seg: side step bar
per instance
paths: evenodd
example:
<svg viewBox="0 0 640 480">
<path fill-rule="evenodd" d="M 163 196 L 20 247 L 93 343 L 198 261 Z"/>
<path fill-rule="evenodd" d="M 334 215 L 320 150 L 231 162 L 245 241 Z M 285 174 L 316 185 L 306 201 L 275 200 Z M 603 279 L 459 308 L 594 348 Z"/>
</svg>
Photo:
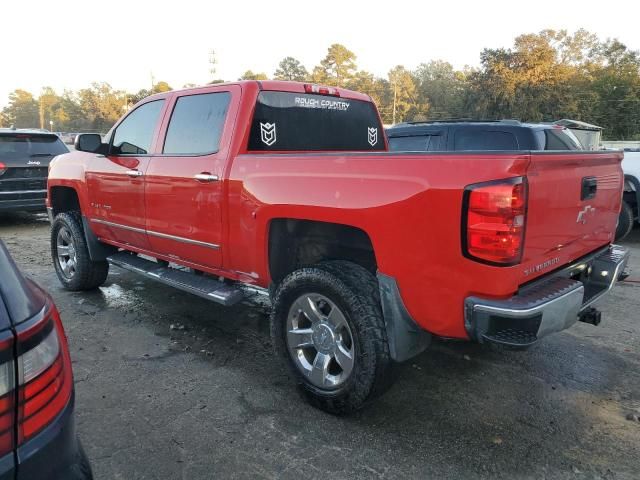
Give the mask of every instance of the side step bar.
<svg viewBox="0 0 640 480">
<path fill-rule="evenodd" d="M 227 284 L 206 276 L 200 276 L 184 271 L 162 265 L 127 252 L 119 252 L 106 258 L 110 263 L 119 267 L 145 276 L 151 279 L 215 302 L 228 306 L 235 304 L 244 298 L 245 294 L 241 286 Z"/>
</svg>

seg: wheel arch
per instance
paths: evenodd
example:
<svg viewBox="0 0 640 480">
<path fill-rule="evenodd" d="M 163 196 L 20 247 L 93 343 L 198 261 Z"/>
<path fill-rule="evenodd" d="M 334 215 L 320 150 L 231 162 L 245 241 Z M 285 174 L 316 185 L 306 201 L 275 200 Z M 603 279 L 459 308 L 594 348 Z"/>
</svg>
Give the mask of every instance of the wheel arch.
<svg viewBox="0 0 640 480">
<path fill-rule="evenodd" d="M 90 258 L 93 262 L 100 261 L 104 261 L 110 255 L 118 250 L 114 247 L 100 242 L 91 229 L 90 225 L 83 208 L 83 202 L 80 195 L 75 187 L 67 185 L 54 185 L 49 187 L 49 206 L 51 219 L 54 219 L 59 213 L 78 212 L 80 216 Z"/>
<path fill-rule="evenodd" d="M 347 260 L 362 266 L 374 275 L 377 269 L 377 261 L 372 241 L 368 233 L 358 227 L 330 222 L 282 217 L 273 219 L 269 222 L 267 236 L 268 244 L 267 249 L 269 274 L 272 282 L 276 285 L 288 274 L 301 267 L 311 265 L 330 260 Z"/>
<path fill-rule="evenodd" d="M 53 218 L 60 213 L 75 211 L 81 212 L 82 210 L 79 195 L 74 187 L 61 185 L 54 185 L 49 188 L 48 196 L 49 194 L 49 206 L 52 210 Z"/>
</svg>

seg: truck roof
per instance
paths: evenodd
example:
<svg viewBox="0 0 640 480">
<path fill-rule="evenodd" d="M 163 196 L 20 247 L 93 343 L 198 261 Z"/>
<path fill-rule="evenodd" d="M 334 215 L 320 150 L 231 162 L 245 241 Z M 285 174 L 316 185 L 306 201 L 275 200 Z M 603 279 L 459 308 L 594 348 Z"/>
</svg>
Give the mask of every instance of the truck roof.
<svg viewBox="0 0 640 480">
<path fill-rule="evenodd" d="M 208 84 L 199 86 L 173 90 L 169 92 L 164 92 L 153 95 L 146 98 L 162 98 L 171 93 L 178 92 L 182 94 L 190 92 L 197 93 L 212 87 L 217 86 L 237 85 L 242 86 L 251 85 L 253 88 L 257 86 L 258 90 L 275 91 L 280 91 L 303 94 L 308 92 L 305 91 L 305 85 L 317 85 L 311 82 L 301 82 L 274 80 L 241 80 L 241 81 L 217 83 L 215 84 Z M 338 93 L 339 98 L 346 98 L 355 100 L 372 101 L 370 96 L 359 92 L 329 85 L 327 87 L 334 88 Z"/>
</svg>

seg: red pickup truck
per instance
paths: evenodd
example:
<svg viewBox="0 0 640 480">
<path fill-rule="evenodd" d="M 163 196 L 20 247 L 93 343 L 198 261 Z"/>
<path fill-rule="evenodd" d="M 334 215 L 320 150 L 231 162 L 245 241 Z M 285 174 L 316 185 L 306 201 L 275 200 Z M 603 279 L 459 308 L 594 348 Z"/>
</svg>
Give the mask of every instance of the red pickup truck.
<svg viewBox="0 0 640 480">
<path fill-rule="evenodd" d="M 146 98 L 125 115 L 103 139 L 96 135 L 79 135 L 74 152 L 56 157 L 51 164 L 48 183 L 48 206 L 52 223 L 51 245 L 53 262 L 61 283 L 70 290 L 94 289 L 106 280 L 110 263 L 228 306 L 252 294 L 269 294 L 273 303 L 271 322 L 274 345 L 313 404 L 333 413 L 350 412 L 382 392 L 390 383 L 393 365 L 424 351 L 433 335 L 520 347 L 530 346 L 549 333 L 563 330 L 579 320 L 598 324 L 601 314 L 591 306 L 622 276 L 628 252 L 611 244 L 621 203 L 622 177 L 620 153 L 575 151 L 389 152 L 380 118 L 369 96 L 338 88 L 290 82 L 248 81 L 169 92 Z"/>
</svg>

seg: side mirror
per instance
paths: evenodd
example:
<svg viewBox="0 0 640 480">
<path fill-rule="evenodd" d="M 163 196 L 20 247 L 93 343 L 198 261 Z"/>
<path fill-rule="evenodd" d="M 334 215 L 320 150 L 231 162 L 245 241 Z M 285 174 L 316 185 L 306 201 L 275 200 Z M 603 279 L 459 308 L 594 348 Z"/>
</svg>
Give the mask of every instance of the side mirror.
<svg viewBox="0 0 640 480">
<path fill-rule="evenodd" d="M 99 134 L 89 133 L 87 134 L 78 134 L 75 139 L 74 145 L 76 150 L 85 152 L 96 153 L 102 153 L 103 147 L 102 138 Z"/>
</svg>

